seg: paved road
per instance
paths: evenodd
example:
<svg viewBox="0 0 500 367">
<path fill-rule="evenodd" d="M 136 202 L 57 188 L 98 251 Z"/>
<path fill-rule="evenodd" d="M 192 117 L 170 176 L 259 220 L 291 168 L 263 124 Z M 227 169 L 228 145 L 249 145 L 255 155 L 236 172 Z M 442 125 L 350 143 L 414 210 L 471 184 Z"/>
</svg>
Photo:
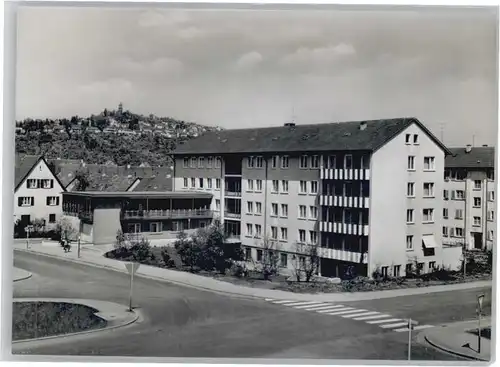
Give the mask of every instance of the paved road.
<svg viewBox="0 0 500 367">
<path fill-rule="evenodd" d="M 395 360 L 405 360 L 407 356 L 406 334 L 385 330 L 377 326 L 342 318 L 315 313 L 269 303 L 263 300 L 243 299 L 210 293 L 146 279 L 136 278 L 135 289 L 135 303 L 146 317 L 142 322 L 112 332 L 96 333 L 93 337 L 75 342 L 68 341 L 22 351 L 33 354 L 169 357 L 242 358 L 297 358 Z M 14 284 L 14 297 L 40 297 L 89 298 L 127 304 L 129 279 L 127 275 L 27 253 L 15 253 L 14 266 L 33 272 L 33 278 Z M 416 360 L 456 360 L 457 358 L 420 345 L 414 345 L 412 357 Z M 380 305 L 373 301 L 373 308 L 391 304 L 397 312 L 404 313 L 406 304 L 399 299 L 384 299 Z M 444 292 L 430 296 L 434 303 L 438 305 Z M 420 296 L 410 301 L 423 307 Z M 441 314 L 445 316 L 447 310 L 442 310 Z M 462 313 L 457 305 L 456 312 Z"/>
</svg>

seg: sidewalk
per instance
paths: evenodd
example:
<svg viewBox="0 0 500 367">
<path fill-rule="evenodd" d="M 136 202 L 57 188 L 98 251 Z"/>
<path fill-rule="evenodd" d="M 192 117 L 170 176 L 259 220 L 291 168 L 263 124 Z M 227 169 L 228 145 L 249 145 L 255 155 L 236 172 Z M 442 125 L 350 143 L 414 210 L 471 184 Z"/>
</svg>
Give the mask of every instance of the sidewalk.
<svg viewBox="0 0 500 367">
<path fill-rule="evenodd" d="M 33 274 L 25 270 L 14 267 L 12 276 L 13 282 L 24 280 L 30 278 L 32 275 Z"/>
<path fill-rule="evenodd" d="M 17 348 L 25 348 L 31 346 L 40 346 L 40 343 L 59 343 L 62 339 L 66 340 L 69 338 L 86 336 L 93 333 L 106 331 L 130 325 L 139 319 L 139 314 L 136 312 L 129 312 L 126 306 L 110 302 L 97 300 L 81 299 L 59 298 L 14 298 L 12 302 L 50 302 L 71 303 L 83 305 L 99 310 L 94 314 L 108 322 L 104 328 L 88 330 L 75 333 L 51 336 L 35 339 L 12 341 L 13 346 Z"/>
<path fill-rule="evenodd" d="M 477 329 L 478 321 L 473 321 L 461 322 L 425 330 L 421 333 L 420 337 L 434 347 L 443 351 L 465 358 L 480 361 L 490 362 L 491 358 L 491 340 L 481 337 L 481 349 L 480 353 L 477 352 L 478 348 L 478 336 L 466 331 Z M 491 318 L 487 317 L 482 323 L 481 327 L 491 326 Z"/>
<path fill-rule="evenodd" d="M 401 296 L 417 295 L 448 291 L 477 288 L 491 286 L 492 281 L 484 281 L 428 287 L 352 293 L 306 294 L 293 293 L 285 291 L 253 288 L 237 285 L 207 277 L 190 273 L 144 265 L 141 265 L 136 274 L 138 276 L 155 280 L 165 281 L 183 286 L 229 295 L 251 298 L 260 298 L 282 300 L 313 301 L 324 302 L 342 302 L 389 298 Z M 43 246 L 39 244 L 31 244 L 29 250 L 26 250 L 26 244 L 20 244 L 14 243 L 14 249 L 76 262 L 127 273 L 124 262 L 106 258 L 102 255 L 113 246 L 99 246 L 85 245 L 81 247 L 81 257 L 78 259 L 76 246 L 68 253 L 64 253 L 61 247 Z"/>
</svg>

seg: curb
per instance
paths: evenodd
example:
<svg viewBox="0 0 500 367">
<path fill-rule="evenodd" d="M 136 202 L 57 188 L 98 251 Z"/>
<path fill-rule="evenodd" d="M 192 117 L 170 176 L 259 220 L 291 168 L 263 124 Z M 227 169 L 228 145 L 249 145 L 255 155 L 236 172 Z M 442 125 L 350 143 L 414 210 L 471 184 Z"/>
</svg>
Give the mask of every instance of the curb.
<svg viewBox="0 0 500 367">
<path fill-rule="evenodd" d="M 426 334 L 424 338 L 426 342 L 435 348 L 450 354 L 454 355 L 470 360 L 472 360 L 484 362 L 489 362 L 489 360 L 477 357 L 472 356 L 459 352 L 447 347 L 444 347 L 430 340 Z"/>
<path fill-rule="evenodd" d="M 211 288 L 185 283 L 181 281 L 168 279 L 137 273 L 135 276 L 147 279 L 169 283 L 195 289 L 239 298 L 264 300 L 269 298 L 268 296 L 250 295 L 220 290 L 215 290 Z M 50 254 L 37 252 L 37 251 L 22 249 L 13 249 L 16 251 L 26 252 L 61 260 L 75 263 L 84 264 L 98 268 L 105 269 L 128 274 L 126 270 L 117 269 L 117 268 L 106 265 L 102 265 L 89 261 L 78 259 L 65 258 Z M 345 299 L 347 300 L 331 301 L 332 302 L 351 302 L 366 301 L 367 299 L 355 300 Z M 476 287 L 464 288 L 467 289 L 472 289 Z M 393 296 L 387 298 L 400 297 L 398 296 Z M 466 282 L 470 284 L 475 282 Z M 293 295 L 293 292 L 287 292 Z M 425 287 L 429 289 L 433 287 Z M 288 291 L 280 291 L 284 293 Z M 369 297 L 368 300 L 372 300 Z M 375 297 L 374 299 L 379 299 Z"/>
<path fill-rule="evenodd" d="M 102 328 L 82 331 L 78 332 L 49 336 L 38 338 L 27 339 L 12 341 L 11 342 L 13 346 L 22 346 L 25 344 L 50 340 L 61 338 L 68 338 L 90 334 L 94 333 L 107 331 L 127 326 L 132 324 L 136 322 L 139 317 L 139 313 L 135 311 L 131 311 L 134 313 L 134 318 L 124 323 L 112 326 L 107 326 Z M 21 297 L 15 302 L 23 302 Z M 74 302 L 66 301 L 66 303 L 81 304 Z M 35 299 L 29 298 L 31 300 Z"/>
<path fill-rule="evenodd" d="M 25 271 L 27 274 L 13 280 L 13 282 L 16 282 L 28 279 L 32 277 L 32 273 L 30 272 Z"/>
</svg>

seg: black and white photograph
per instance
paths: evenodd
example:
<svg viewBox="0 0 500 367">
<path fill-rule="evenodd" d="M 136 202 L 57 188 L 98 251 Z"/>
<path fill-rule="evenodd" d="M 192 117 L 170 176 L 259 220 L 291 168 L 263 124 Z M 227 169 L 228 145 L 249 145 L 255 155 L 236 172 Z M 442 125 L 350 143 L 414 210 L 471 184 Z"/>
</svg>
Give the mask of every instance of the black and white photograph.
<svg viewBox="0 0 500 367">
<path fill-rule="evenodd" d="M 494 319 L 497 228 L 495 163 L 498 138 L 498 8 L 482 6 L 297 5 L 144 3 L 11 3 L 12 48 L 4 53 L 12 61 L 11 80 L 12 119 L 3 120 L 12 128 L 11 166 L 13 172 L 4 173 L 4 220 L 9 222 L 2 250 L 9 253 L 9 314 L 2 317 L 9 326 L 8 359 L 39 361 L 117 360 L 212 363 L 294 364 L 397 364 L 426 363 L 483 364 L 495 361 Z"/>
</svg>

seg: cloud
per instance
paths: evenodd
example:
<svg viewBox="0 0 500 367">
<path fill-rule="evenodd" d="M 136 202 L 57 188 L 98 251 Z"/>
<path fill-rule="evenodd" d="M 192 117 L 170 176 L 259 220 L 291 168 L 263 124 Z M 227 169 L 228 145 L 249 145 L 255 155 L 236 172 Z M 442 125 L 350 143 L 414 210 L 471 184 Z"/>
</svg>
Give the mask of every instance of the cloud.
<svg viewBox="0 0 500 367">
<path fill-rule="evenodd" d="M 180 29 L 177 33 L 177 34 L 180 38 L 188 40 L 193 39 L 201 38 L 207 33 L 205 32 L 199 28 L 195 27 L 187 27 L 189 28 Z"/>
<path fill-rule="evenodd" d="M 281 60 L 282 65 L 291 67 L 298 66 L 308 66 L 312 67 L 325 66 L 331 66 L 342 58 L 357 54 L 355 49 L 351 44 L 340 43 L 339 45 L 314 48 L 301 47 L 292 53 L 284 56 Z"/>
<path fill-rule="evenodd" d="M 147 11 L 143 13 L 139 16 L 138 23 L 140 27 L 148 28 L 152 27 L 173 26 L 183 24 L 189 21 L 189 16 L 186 11 L 178 10 L 171 10 L 167 11 Z"/>
<path fill-rule="evenodd" d="M 138 61 L 132 59 L 128 57 L 117 59 L 116 63 L 116 67 L 124 73 L 145 74 L 145 73 L 149 74 L 176 75 L 183 72 L 184 66 L 180 60 L 174 58 L 166 57 L 157 58 L 152 60 Z"/>
<path fill-rule="evenodd" d="M 263 57 L 260 53 L 256 51 L 252 51 L 243 55 L 237 60 L 236 65 L 236 70 L 248 70 L 253 68 L 259 64 L 263 61 Z"/>
</svg>

